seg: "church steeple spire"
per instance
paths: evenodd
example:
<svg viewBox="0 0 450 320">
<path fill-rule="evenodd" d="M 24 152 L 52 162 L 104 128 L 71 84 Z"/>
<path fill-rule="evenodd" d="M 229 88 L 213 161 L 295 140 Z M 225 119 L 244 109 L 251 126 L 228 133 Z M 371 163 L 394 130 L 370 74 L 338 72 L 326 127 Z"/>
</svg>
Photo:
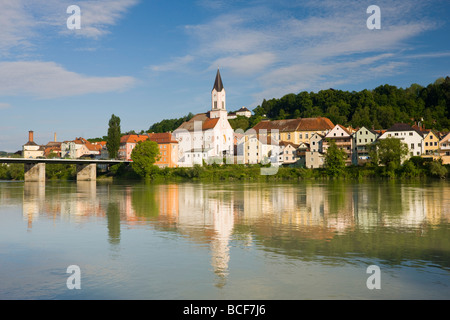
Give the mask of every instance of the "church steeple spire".
<svg viewBox="0 0 450 320">
<path fill-rule="evenodd" d="M 213 89 L 211 93 L 211 109 L 210 114 L 211 118 L 223 117 L 227 117 L 226 104 L 226 93 L 223 84 L 219 69 L 218 67 L 217 71 Z"/>
<path fill-rule="evenodd" d="M 215 89 L 217 92 L 221 92 L 223 89 L 223 85 L 219 69 L 218 67 L 217 72 L 214 85 L 213 90 Z"/>
</svg>

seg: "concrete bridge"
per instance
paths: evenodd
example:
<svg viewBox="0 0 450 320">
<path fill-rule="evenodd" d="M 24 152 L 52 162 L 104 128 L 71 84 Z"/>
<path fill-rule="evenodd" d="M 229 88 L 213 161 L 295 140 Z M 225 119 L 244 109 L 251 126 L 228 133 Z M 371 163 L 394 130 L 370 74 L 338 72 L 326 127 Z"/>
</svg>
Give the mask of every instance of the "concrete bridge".
<svg viewBox="0 0 450 320">
<path fill-rule="evenodd" d="M 10 158 L 0 158 L 0 163 L 24 163 L 24 177 L 25 181 L 31 181 L 36 182 L 45 181 L 45 164 L 72 164 L 76 165 L 77 177 L 77 181 L 91 181 L 96 180 L 97 172 L 97 165 L 100 164 L 111 165 L 123 163 L 128 164 L 132 161 L 114 160 L 105 160 L 83 159 L 54 159 Z"/>
</svg>

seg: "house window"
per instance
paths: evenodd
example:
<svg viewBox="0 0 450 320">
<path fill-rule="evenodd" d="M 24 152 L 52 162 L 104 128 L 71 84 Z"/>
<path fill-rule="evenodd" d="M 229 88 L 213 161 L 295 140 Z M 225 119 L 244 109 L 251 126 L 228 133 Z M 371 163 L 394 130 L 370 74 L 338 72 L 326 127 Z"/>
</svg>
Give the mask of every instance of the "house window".
<svg viewBox="0 0 450 320">
<path fill-rule="evenodd" d="M 288 134 L 288 140 L 292 139 L 291 138 L 291 136 L 289 132 Z"/>
<path fill-rule="evenodd" d="M 305 136 L 306 139 L 308 139 L 308 133 L 306 133 Z"/>
<path fill-rule="evenodd" d="M 414 149 L 414 144 L 411 144 L 411 149 Z"/>
<path fill-rule="evenodd" d="M 428 146 L 428 142 L 425 142 L 425 146 Z"/>
<path fill-rule="evenodd" d="M 409 136 L 413 136 L 413 133 L 411 132 L 410 131 Z"/>
<path fill-rule="evenodd" d="M 300 133 L 299 135 L 299 139 L 302 139 L 302 134 Z"/>
</svg>

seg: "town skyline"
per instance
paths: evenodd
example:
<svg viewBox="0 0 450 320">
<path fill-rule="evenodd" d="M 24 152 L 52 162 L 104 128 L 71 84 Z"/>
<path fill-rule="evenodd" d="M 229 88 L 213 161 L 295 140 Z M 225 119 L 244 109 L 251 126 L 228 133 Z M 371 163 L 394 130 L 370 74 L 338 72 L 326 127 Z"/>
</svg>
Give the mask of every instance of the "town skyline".
<svg viewBox="0 0 450 320">
<path fill-rule="evenodd" d="M 53 141 L 55 131 L 60 141 L 105 136 L 107 129 L 107 122 L 112 113 L 121 117 L 122 131 L 147 130 L 150 125 L 164 119 L 176 118 L 189 114 L 209 111 L 211 79 L 219 65 L 227 91 L 227 111 L 234 111 L 244 106 L 252 110 L 265 99 L 278 98 L 289 93 L 334 89 L 352 91 L 371 89 L 384 84 L 405 87 L 415 83 L 425 86 L 449 74 L 450 45 L 448 41 L 449 26 L 447 20 L 450 5 L 443 0 L 425 4 L 418 1 L 384 1 L 376 3 L 381 10 L 381 30 L 370 30 L 366 27 L 367 7 L 375 3 L 342 1 L 338 5 L 328 1 L 296 3 L 289 1 L 273 3 L 269 1 L 240 2 L 204 1 L 179 2 L 175 5 L 133 0 L 112 1 L 35 1 L 33 5 L 25 6 L 23 1 L 6 1 L 0 19 L 3 25 L 0 32 L 0 75 L 0 110 L 1 114 L 0 151 L 17 152 L 26 141 L 29 130 L 33 130 L 39 143 Z M 81 7 L 81 30 L 68 30 L 66 8 L 74 4 Z"/>
</svg>

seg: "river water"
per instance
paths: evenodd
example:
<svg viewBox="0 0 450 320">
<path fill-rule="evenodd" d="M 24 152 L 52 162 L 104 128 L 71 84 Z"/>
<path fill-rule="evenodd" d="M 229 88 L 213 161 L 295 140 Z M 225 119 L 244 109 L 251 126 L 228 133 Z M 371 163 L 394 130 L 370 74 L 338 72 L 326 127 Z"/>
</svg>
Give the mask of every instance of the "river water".
<svg viewBox="0 0 450 320">
<path fill-rule="evenodd" d="M 210 299 L 292 300 L 319 299 L 450 299 L 450 183 L 445 181 L 415 182 L 370 181 L 366 182 L 238 183 L 184 183 L 162 184 L 95 182 L 48 182 L 44 183 L 18 182 L 0 182 L 0 299 L 149 299 L 153 300 Z"/>
</svg>

